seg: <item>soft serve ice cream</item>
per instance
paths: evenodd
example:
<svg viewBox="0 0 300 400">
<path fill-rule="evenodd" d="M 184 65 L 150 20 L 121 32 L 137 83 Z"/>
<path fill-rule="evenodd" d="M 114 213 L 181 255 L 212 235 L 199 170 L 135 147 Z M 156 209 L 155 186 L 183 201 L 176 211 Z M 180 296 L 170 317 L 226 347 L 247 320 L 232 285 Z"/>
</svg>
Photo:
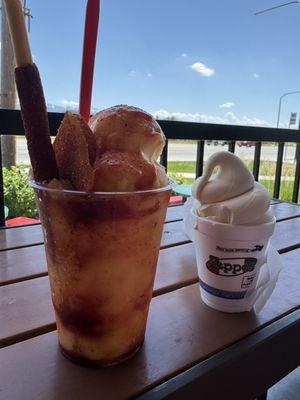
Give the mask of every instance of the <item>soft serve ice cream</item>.
<svg viewBox="0 0 300 400">
<path fill-rule="evenodd" d="M 222 151 L 214 154 L 208 159 L 204 174 L 195 181 L 192 188 L 192 195 L 194 199 L 193 209 L 195 214 L 202 217 L 219 222 L 236 225 L 257 225 L 272 221 L 274 218 L 269 208 L 270 201 L 270 197 L 265 187 L 255 181 L 253 176 L 245 164 L 236 156 L 229 152 Z M 218 167 L 218 172 L 213 175 L 213 171 Z"/>
<path fill-rule="evenodd" d="M 204 174 L 194 182 L 192 189 L 192 198 L 185 204 L 185 230 L 194 243 L 195 247 L 201 294 L 201 298 L 207 305 L 220 311 L 233 312 L 239 312 L 248 311 L 253 308 L 258 312 L 263 306 L 272 292 L 276 282 L 280 268 L 280 261 L 275 250 L 268 244 L 275 227 L 275 218 L 269 208 L 270 198 L 266 189 L 254 180 L 252 175 L 244 163 L 236 156 L 229 152 L 218 152 L 209 157 Z"/>
</svg>

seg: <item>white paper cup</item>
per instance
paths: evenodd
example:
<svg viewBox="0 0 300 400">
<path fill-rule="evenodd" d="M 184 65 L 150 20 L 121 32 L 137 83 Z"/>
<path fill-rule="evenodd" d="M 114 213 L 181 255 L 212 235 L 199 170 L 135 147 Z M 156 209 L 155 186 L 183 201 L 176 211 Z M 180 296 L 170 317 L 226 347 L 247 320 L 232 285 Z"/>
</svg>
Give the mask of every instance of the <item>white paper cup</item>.
<svg viewBox="0 0 300 400">
<path fill-rule="evenodd" d="M 269 240 L 273 233 L 275 225 L 275 218 L 269 223 L 253 226 L 243 226 L 224 224 L 196 216 L 189 207 L 185 221 L 186 230 L 194 241 L 202 300 L 209 306 L 220 311 L 231 312 L 240 312 L 249 311 L 253 306 L 259 293 L 261 294 L 271 279 L 271 273 L 266 277 L 262 277 L 262 282 L 258 282 L 259 272 L 262 265 L 266 264 L 269 247 Z"/>
</svg>

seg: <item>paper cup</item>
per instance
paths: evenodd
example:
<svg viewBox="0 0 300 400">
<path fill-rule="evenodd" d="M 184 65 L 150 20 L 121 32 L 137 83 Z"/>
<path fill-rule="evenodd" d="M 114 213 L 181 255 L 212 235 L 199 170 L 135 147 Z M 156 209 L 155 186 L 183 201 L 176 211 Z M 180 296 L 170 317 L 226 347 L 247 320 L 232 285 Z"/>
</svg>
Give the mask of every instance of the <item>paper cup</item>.
<svg viewBox="0 0 300 400">
<path fill-rule="evenodd" d="M 269 240 L 273 233 L 275 225 L 275 218 L 269 223 L 253 226 L 243 226 L 224 224 L 196 216 L 190 206 L 186 211 L 185 226 L 195 245 L 196 256 L 202 299 L 208 306 L 221 311 L 230 312 L 240 312 L 249 311 L 253 306 L 259 293 L 263 293 L 264 289 L 271 279 L 272 272 L 266 277 L 262 277 L 262 282 L 258 281 L 259 273 L 262 265 L 266 264 L 269 247 Z"/>
</svg>

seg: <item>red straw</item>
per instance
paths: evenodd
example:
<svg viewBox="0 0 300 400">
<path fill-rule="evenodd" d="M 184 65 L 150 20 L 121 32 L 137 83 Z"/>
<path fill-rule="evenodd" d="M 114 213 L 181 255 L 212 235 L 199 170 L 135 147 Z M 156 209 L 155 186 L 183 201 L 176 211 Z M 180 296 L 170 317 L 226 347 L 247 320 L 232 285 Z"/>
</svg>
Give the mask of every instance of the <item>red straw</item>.
<svg viewBox="0 0 300 400">
<path fill-rule="evenodd" d="M 85 23 L 84 41 L 83 50 L 82 65 L 81 76 L 80 99 L 79 111 L 82 117 L 88 122 L 90 114 L 92 91 L 94 67 L 96 48 L 98 28 L 98 24 L 100 11 L 100 0 L 88 0 L 87 3 Z"/>
</svg>

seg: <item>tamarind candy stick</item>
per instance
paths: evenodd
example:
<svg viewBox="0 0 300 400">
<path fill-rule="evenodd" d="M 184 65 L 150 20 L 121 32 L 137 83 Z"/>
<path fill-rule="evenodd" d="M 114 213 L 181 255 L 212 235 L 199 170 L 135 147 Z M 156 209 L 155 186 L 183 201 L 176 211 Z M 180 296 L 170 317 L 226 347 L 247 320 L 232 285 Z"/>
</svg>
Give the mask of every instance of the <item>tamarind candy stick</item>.
<svg viewBox="0 0 300 400">
<path fill-rule="evenodd" d="M 59 176 L 53 148 L 51 142 L 49 124 L 44 94 L 39 73 L 37 66 L 33 63 L 26 29 L 22 5 L 20 0 L 4 0 L 11 35 L 13 44 L 16 64 L 15 73 L 16 84 L 20 102 L 22 119 L 30 157 L 34 179 L 39 182 L 46 181 Z"/>
<path fill-rule="evenodd" d="M 55 156 L 50 137 L 50 133 L 49 124 L 45 100 L 42 86 L 38 69 L 35 64 L 28 64 L 15 69 L 15 77 L 21 108 L 21 112 L 26 139 L 31 162 L 34 179 L 39 182 L 46 181 L 58 177 L 58 171 Z"/>
</svg>

